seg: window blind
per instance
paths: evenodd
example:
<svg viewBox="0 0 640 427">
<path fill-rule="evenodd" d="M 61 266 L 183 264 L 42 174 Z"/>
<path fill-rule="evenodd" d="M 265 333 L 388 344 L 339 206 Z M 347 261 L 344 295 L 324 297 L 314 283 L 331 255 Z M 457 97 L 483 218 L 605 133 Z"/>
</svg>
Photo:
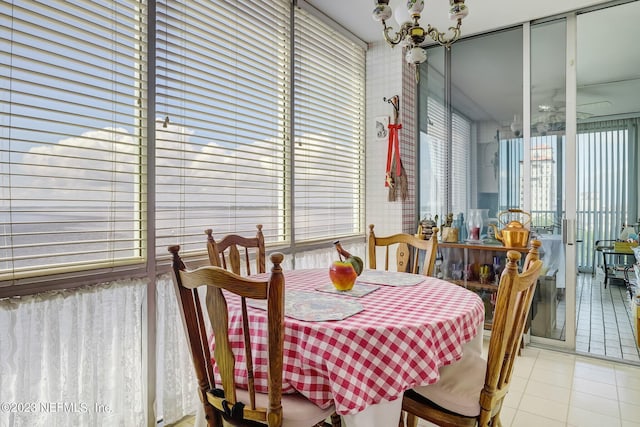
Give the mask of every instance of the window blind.
<svg viewBox="0 0 640 427">
<path fill-rule="evenodd" d="M 14 280 L 32 276 L 98 267 L 111 267 L 123 264 L 135 264 L 143 261 L 141 232 L 146 208 L 141 191 L 141 164 L 145 161 L 142 140 L 144 113 L 141 91 L 145 84 L 145 18 L 143 1 L 121 0 L 110 2 L 28 2 L 15 0 L 0 3 L 0 125 L 0 193 L 0 280 Z"/>
<path fill-rule="evenodd" d="M 578 266 L 591 270 L 593 263 L 600 261 L 594 258 L 595 241 L 617 239 L 624 225 L 629 224 L 634 225 L 638 217 L 636 187 L 634 183 L 638 182 L 637 156 L 638 142 L 636 130 L 638 121 L 631 118 L 580 124 L 578 128 L 577 142 L 578 196 L 578 238 L 584 243 L 578 247 Z"/>
<path fill-rule="evenodd" d="M 452 122 L 451 177 L 451 205 L 452 213 L 456 215 L 462 212 L 467 212 L 470 183 L 471 178 L 469 173 L 470 167 L 470 148 L 472 143 L 471 138 L 471 124 L 469 120 L 459 114 L 453 113 L 452 118 Z"/>
<path fill-rule="evenodd" d="M 286 0 L 245 2 L 229 1 L 204 2 L 171 0 L 157 2 L 156 73 L 156 124 L 156 247 L 158 255 L 167 255 L 167 245 L 180 244 L 183 251 L 204 250 L 205 236 L 203 230 L 213 228 L 215 238 L 230 233 L 254 235 L 256 223 L 263 224 L 264 239 L 271 244 L 288 241 L 287 224 L 290 213 L 285 197 L 290 188 L 287 170 L 289 163 L 290 2 Z"/>
<path fill-rule="evenodd" d="M 523 174 L 523 166 L 524 150 L 522 138 L 510 138 L 508 139 L 500 139 L 499 144 L 499 168 L 501 172 L 499 178 L 499 210 L 502 211 L 511 208 L 523 208 L 524 179 Z"/>
<path fill-rule="evenodd" d="M 423 216 L 429 214 L 432 218 L 447 210 L 447 198 L 449 186 L 447 156 L 447 136 L 444 103 L 429 95 L 426 99 L 426 116 L 427 126 L 420 134 L 420 214 Z"/>
<path fill-rule="evenodd" d="M 338 32 L 334 30 L 306 11 L 296 8 L 294 23 L 295 32 L 293 117 L 294 129 L 294 185 L 293 202 L 295 219 L 294 226 L 296 242 L 310 241 L 358 234 L 364 232 L 364 142 L 365 52 L 363 48 Z"/>
</svg>

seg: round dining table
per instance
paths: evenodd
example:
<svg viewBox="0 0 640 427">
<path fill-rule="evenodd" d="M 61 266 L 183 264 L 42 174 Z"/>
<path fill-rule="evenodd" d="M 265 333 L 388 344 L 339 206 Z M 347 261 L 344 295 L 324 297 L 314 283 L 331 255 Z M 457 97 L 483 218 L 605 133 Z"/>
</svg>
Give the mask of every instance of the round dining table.
<svg viewBox="0 0 640 427">
<path fill-rule="evenodd" d="M 405 273 L 365 270 L 351 291 L 338 292 L 331 284 L 327 268 L 285 271 L 285 297 L 283 393 L 300 393 L 319 406 L 325 408 L 333 404 L 348 426 L 370 427 L 396 425 L 400 416 L 403 392 L 411 388 L 436 383 L 439 378 L 439 368 L 458 361 L 472 341 L 478 343 L 481 352 L 484 317 L 484 304 L 479 296 L 463 287 L 436 278 Z M 266 374 L 267 322 L 265 307 L 253 304 L 249 309 L 249 326 L 252 342 L 256 386 L 258 391 L 267 392 Z M 245 373 L 241 311 L 239 301 L 230 300 L 230 334 L 240 376 Z M 251 277 L 266 278 L 269 273 Z"/>
</svg>

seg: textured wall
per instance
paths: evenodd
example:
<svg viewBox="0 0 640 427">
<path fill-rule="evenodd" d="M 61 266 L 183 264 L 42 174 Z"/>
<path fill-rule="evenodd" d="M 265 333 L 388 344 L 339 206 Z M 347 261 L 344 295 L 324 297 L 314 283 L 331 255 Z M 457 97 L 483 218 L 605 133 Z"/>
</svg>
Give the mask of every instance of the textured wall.
<svg viewBox="0 0 640 427">
<path fill-rule="evenodd" d="M 415 215 L 416 190 L 415 163 L 415 104 L 415 81 L 413 68 L 406 65 L 400 47 L 392 48 L 382 42 L 370 46 L 367 55 L 367 86 L 366 133 L 367 137 L 366 148 L 366 224 L 375 224 L 376 235 L 386 235 L 401 232 L 415 233 L 417 226 L 417 219 Z M 383 99 L 389 98 L 395 95 L 400 95 L 400 121 L 403 127 L 400 131 L 400 154 L 408 179 L 409 196 L 403 203 L 399 196 L 395 202 L 388 201 L 388 189 L 384 185 L 388 143 L 387 139 L 378 139 L 376 135 L 375 122 L 377 117 L 385 116 L 393 121 L 393 106 Z"/>
</svg>

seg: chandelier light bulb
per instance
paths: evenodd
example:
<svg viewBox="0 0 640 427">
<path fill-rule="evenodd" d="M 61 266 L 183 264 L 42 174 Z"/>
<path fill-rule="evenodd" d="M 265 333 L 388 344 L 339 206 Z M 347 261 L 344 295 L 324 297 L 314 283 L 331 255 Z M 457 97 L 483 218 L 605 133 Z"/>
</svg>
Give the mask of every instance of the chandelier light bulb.
<svg viewBox="0 0 640 427">
<path fill-rule="evenodd" d="M 406 7 L 409 13 L 409 14 L 413 15 L 418 14 L 418 15 L 423 11 L 424 7 L 424 0 L 408 0 L 406 3 Z"/>
<path fill-rule="evenodd" d="M 425 49 L 416 46 L 411 48 L 407 50 L 405 57 L 406 62 L 410 64 L 419 64 L 425 62 L 427 58 L 427 55 Z"/>
<path fill-rule="evenodd" d="M 391 7 L 387 4 L 383 4 L 379 3 L 375 7 L 372 14 L 374 20 L 379 22 L 388 20 L 392 15 L 392 11 Z"/>
<path fill-rule="evenodd" d="M 407 8 L 407 2 L 400 0 L 390 0 L 390 8 L 394 11 L 393 15 L 396 22 L 400 27 L 406 23 L 410 22 L 411 18 L 410 14 Z"/>
<path fill-rule="evenodd" d="M 462 2 L 452 2 L 451 7 L 449 13 L 450 19 L 455 21 L 464 19 L 468 15 L 469 11 L 467 6 Z"/>
</svg>

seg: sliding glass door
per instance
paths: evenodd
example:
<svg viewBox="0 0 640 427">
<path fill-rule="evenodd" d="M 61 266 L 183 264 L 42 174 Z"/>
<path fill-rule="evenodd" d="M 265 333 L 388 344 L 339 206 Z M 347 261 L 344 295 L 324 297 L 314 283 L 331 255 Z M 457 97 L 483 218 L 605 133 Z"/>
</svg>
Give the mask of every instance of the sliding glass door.
<svg viewBox="0 0 640 427">
<path fill-rule="evenodd" d="M 573 299 L 575 284 L 575 267 L 569 260 L 568 254 L 575 252 L 575 234 L 571 229 L 575 223 L 575 204 L 570 197 L 577 193 L 570 187 L 574 184 L 567 173 L 568 161 L 574 158 L 573 149 L 568 137 L 571 121 L 568 111 L 567 94 L 567 68 L 568 46 L 566 42 L 568 24 L 566 18 L 530 25 L 530 65 L 529 124 L 524 147 L 523 160 L 526 166 L 523 194 L 529 193 L 525 200 L 525 210 L 531 213 L 531 229 L 542 243 L 545 268 L 539 281 L 532 307 L 530 332 L 533 337 L 563 341 L 572 341 L 574 326 L 568 319 L 573 318 Z"/>
<path fill-rule="evenodd" d="M 580 351 L 585 340 L 582 315 L 577 313 L 575 296 L 580 272 L 590 274 L 600 262 L 594 250 L 596 240 L 617 239 L 624 224 L 638 229 L 640 184 L 638 172 L 640 161 L 638 133 L 640 122 L 640 56 L 635 45 L 640 38 L 640 29 L 632 18 L 640 15 L 640 2 L 634 1 L 596 10 L 592 9 L 528 23 L 518 27 L 458 40 L 449 50 L 439 47 L 428 48 L 429 60 L 421 66 L 420 89 L 420 216 L 453 213 L 455 218 L 467 215 L 470 209 L 485 209 L 487 221 L 495 221 L 507 209 L 520 209 L 530 214 L 531 233 L 542 241 L 545 267 L 532 308 L 529 329 L 532 341 Z M 618 34 L 614 43 L 601 34 Z"/>
<path fill-rule="evenodd" d="M 613 245 L 612 241 L 621 237 L 625 225 L 638 233 L 639 155 L 638 127 L 640 123 L 640 56 L 637 45 L 640 35 L 640 28 L 636 22 L 640 12 L 640 1 L 635 1 L 576 15 L 576 95 L 575 115 L 577 124 L 576 131 L 577 237 L 582 243 L 577 246 L 577 264 L 580 274 L 577 291 L 577 310 L 576 351 L 601 356 L 638 362 L 640 354 L 636 345 L 635 312 L 631 298 L 638 288 L 625 281 L 622 272 L 632 261 L 632 257 L 620 256 L 608 256 L 609 265 L 616 264 L 614 279 L 608 279 L 603 267 L 603 255 L 594 249 L 598 241 L 603 245 Z M 603 34 L 616 34 L 614 42 Z"/>
</svg>

